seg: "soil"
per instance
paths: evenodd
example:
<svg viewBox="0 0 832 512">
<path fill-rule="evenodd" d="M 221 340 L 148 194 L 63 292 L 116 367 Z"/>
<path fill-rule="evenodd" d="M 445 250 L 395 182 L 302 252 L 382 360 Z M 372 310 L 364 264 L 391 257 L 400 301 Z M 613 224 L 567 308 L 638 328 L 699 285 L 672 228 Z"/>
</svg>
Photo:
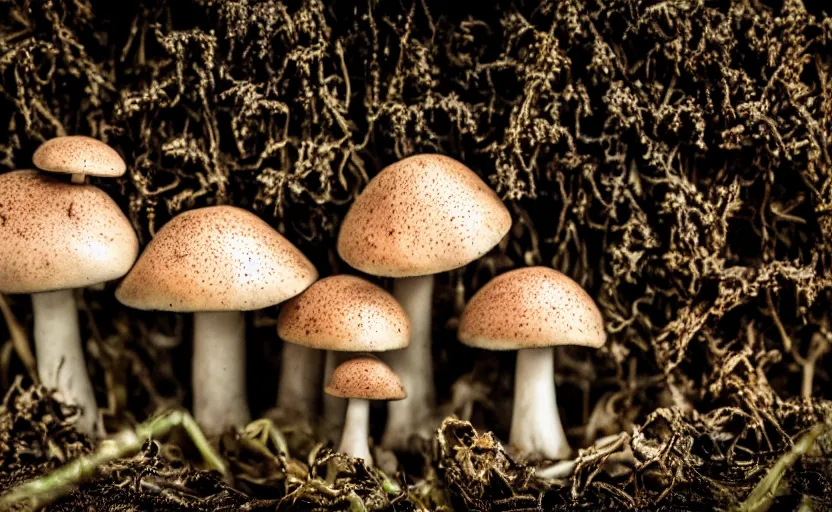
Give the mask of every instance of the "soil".
<svg viewBox="0 0 832 512">
<path fill-rule="evenodd" d="M 350 271 L 333 250 L 340 221 L 356 194 L 384 166 L 413 153 L 435 152 L 454 156 L 479 173 L 507 202 L 515 222 L 509 237 L 480 261 L 438 278 L 434 322 L 437 410 L 432 438 L 415 441 L 409 453 L 379 453 L 386 474 L 331 452 L 332 440 L 318 425 L 294 425 L 272 410 L 280 355 L 274 308 L 249 315 L 249 399 L 254 414 L 272 418 L 292 450 L 285 458 L 273 444 L 253 443 L 252 433 L 227 434 L 218 445 L 231 464 L 231 478 L 201 469 L 199 456 L 179 430 L 147 444 L 135 456 L 107 463 L 87 482 L 52 501 L 49 510 L 579 510 L 583 509 L 724 510 L 736 508 L 768 474 L 782 476 L 770 495 L 746 510 L 832 509 L 832 398 L 830 310 L 832 306 L 832 20 L 824 3 L 765 0 L 591 0 L 480 2 L 472 9 L 434 0 L 392 2 L 208 0 L 112 2 L 103 0 L 1 0 L 0 5 L 0 172 L 29 167 L 36 146 L 57 134 L 85 134 L 103 139 L 126 157 L 128 173 L 118 180 L 93 180 L 121 204 L 145 244 L 172 215 L 199 206 L 230 203 L 255 211 L 305 252 L 323 275 Z M 464 301 L 495 274 L 525 265 L 548 265 L 570 275 L 596 298 L 610 337 L 602 350 L 558 349 L 556 379 L 563 420 L 577 457 L 573 475 L 554 479 L 499 443 L 508 437 L 514 356 L 470 350 L 456 342 L 455 329 Z M 111 286 L 78 294 L 88 364 L 109 433 L 132 428 L 161 411 L 190 405 L 190 322 L 179 315 L 131 311 L 117 303 Z M 29 298 L 9 295 L 0 334 L 0 488 L 4 491 L 95 448 L 71 427 L 74 409 L 36 384 L 26 336 L 13 336 L 14 321 L 31 331 Z M 816 427 L 824 431 L 803 451 L 800 440 Z M 376 408 L 373 425 L 383 426 L 384 409 Z"/>
</svg>

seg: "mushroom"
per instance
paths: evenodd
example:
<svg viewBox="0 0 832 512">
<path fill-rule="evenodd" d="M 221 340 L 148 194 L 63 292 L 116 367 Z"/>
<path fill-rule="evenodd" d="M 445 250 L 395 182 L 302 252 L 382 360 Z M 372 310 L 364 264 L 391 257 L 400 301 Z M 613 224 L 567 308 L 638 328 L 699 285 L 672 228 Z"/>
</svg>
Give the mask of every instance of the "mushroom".
<svg viewBox="0 0 832 512">
<path fill-rule="evenodd" d="M 77 426 L 80 431 L 95 437 L 98 430 L 98 411 L 94 393 L 85 364 L 73 289 L 94 285 L 119 278 L 129 271 L 138 253 L 138 240 L 130 223 L 114 201 L 103 191 L 91 185 L 73 185 L 32 170 L 21 170 L 0 175 L 0 293 L 32 293 L 34 321 L 34 338 L 39 378 L 46 387 L 58 389 L 64 397 L 82 407 Z"/>
<path fill-rule="evenodd" d="M 281 309 L 278 319 L 278 334 L 284 341 L 312 350 L 326 350 L 340 352 L 378 352 L 402 349 L 408 345 L 410 337 L 410 325 L 407 316 L 393 296 L 381 288 L 361 278 L 348 275 L 338 275 L 322 279 L 311 286 L 303 293 L 285 304 Z M 304 397 L 308 391 L 291 386 L 287 390 L 279 389 L 280 405 L 287 406 Z"/>
<path fill-rule="evenodd" d="M 297 416 L 305 420 L 309 420 L 316 416 L 322 371 L 322 353 L 318 350 L 293 343 L 284 343 L 283 347 L 277 399 L 277 408 L 293 417 Z"/>
<path fill-rule="evenodd" d="M 325 391 L 333 396 L 349 399 L 344 427 L 338 451 L 355 458 L 362 458 L 367 466 L 373 465 L 373 459 L 369 449 L 369 400 L 382 400 L 395 401 L 404 399 L 407 395 L 400 379 L 385 363 L 373 356 L 362 356 L 347 361 L 336 368 Z"/>
<path fill-rule="evenodd" d="M 125 162 L 114 149 L 100 141 L 86 136 L 61 136 L 46 141 L 36 150 L 33 156 L 33 163 L 39 169 L 50 172 L 67 174 L 71 174 L 72 182 L 78 184 L 84 183 L 86 175 L 102 177 L 118 177 L 124 174 L 126 170 Z"/>
<path fill-rule="evenodd" d="M 434 399 L 431 348 L 431 324 L 434 275 L 461 267 L 482 256 L 497 244 L 510 229 L 511 219 L 508 211 L 495 193 L 473 172 L 461 163 L 449 157 L 427 154 L 409 157 L 387 167 L 371 180 L 345 216 L 337 243 L 338 254 L 350 265 L 372 275 L 397 278 L 394 283 L 394 295 L 409 316 L 413 330 L 411 344 L 406 350 L 391 353 L 384 357 L 408 389 L 408 398 L 392 405 L 382 444 L 390 448 L 405 448 L 409 437 L 432 408 Z"/>
<path fill-rule="evenodd" d="M 194 313 L 194 349 L 192 367 L 194 416 L 208 435 L 218 435 L 230 426 L 243 426 L 250 419 L 245 390 L 245 325 L 243 311 L 265 308 L 282 302 L 302 292 L 317 279 L 317 271 L 309 260 L 294 246 L 264 221 L 248 211 L 230 206 L 212 206 L 185 212 L 173 218 L 156 234 L 116 292 L 117 299 L 126 305 L 139 309 Z"/>
<path fill-rule="evenodd" d="M 518 350 L 515 374 L 515 394 L 509 443 L 528 455 L 550 459 L 566 458 L 570 450 L 557 409 L 553 371 L 554 367 L 554 346 L 575 345 L 597 348 L 602 346 L 606 339 L 602 317 L 591 297 L 575 282 L 560 272 L 545 267 L 529 267 L 508 272 L 493 279 L 480 289 L 469 301 L 460 320 L 458 335 L 461 342 L 469 346 L 489 350 Z"/>
</svg>

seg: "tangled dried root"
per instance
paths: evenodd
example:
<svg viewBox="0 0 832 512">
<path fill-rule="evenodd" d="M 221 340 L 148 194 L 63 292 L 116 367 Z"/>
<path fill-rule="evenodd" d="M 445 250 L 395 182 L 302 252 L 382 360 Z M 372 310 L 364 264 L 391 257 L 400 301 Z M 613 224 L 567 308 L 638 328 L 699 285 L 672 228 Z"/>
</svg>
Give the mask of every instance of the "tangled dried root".
<svg viewBox="0 0 832 512">
<path fill-rule="evenodd" d="M 519 265 L 545 264 L 566 272 L 596 296 L 612 337 L 608 347 L 588 360 L 562 351 L 557 375 L 565 403 L 583 403 L 565 417 L 572 436 L 586 447 L 599 437 L 633 431 L 633 448 L 655 445 L 665 459 L 644 459 L 657 486 L 694 486 L 709 461 L 724 465 L 731 480 L 740 453 L 763 453 L 751 465 L 767 465 L 814 421 L 829 421 L 830 273 L 832 231 L 830 169 L 832 20 L 812 4 L 799 1 L 558 1 L 487 5 L 462 14 L 441 2 L 287 2 L 194 0 L 173 6 L 153 0 L 120 5 L 95 0 L 9 1 L 0 4 L 0 168 L 25 167 L 40 141 L 62 133 L 89 133 L 117 147 L 128 160 L 128 177 L 100 184 L 123 205 L 145 243 L 170 216 L 197 206 L 227 202 L 254 209 L 301 247 L 324 274 L 345 270 L 332 250 L 339 223 L 353 196 L 385 165 L 414 152 L 441 152 L 463 160 L 493 185 L 511 207 L 516 223 L 508 239 L 480 262 L 440 278 L 436 311 L 439 396 L 448 398 L 458 377 L 482 379 L 471 419 L 502 436 L 507 427 L 496 411 L 510 398 L 510 358 L 488 361 L 453 343 L 455 319 L 466 299 L 494 274 Z M 183 328 L 166 315 L 129 315 L 104 292 L 85 292 L 93 377 L 116 425 L 187 397 L 187 352 L 179 346 Z M 627 494 L 638 507 L 669 498 L 643 490 Z M 7 375 L 23 369 L 7 344 L 2 360 Z M 280 360 L 265 341 L 251 346 L 267 362 Z M 720 451 L 697 451 L 699 438 L 717 440 Z M 274 397 L 260 389 L 251 399 L 263 409 Z M 27 305 L 19 301 L 12 306 L 19 319 L 27 319 Z M 255 325 L 268 327 L 272 311 L 256 316 Z M 720 492 L 707 486 L 702 504 Z"/>
</svg>

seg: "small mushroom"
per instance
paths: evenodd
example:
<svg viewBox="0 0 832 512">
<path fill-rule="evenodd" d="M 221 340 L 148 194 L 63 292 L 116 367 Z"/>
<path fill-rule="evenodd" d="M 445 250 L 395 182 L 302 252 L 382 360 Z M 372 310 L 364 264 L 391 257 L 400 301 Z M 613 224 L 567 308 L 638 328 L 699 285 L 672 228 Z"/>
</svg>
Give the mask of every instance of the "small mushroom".
<svg viewBox="0 0 832 512">
<path fill-rule="evenodd" d="M 410 326 L 408 318 L 394 297 L 381 288 L 361 278 L 349 275 L 338 275 L 321 279 L 308 288 L 305 292 L 283 305 L 278 320 L 278 334 L 287 344 L 284 351 L 291 346 L 313 351 L 325 350 L 339 352 L 378 352 L 402 349 L 408 345 L 410 337 Z M 315 368 L 303 368 L 308 359 L 304 357 L 297 360 L 284 357 L 277 406 L 286 409 L 294 407 L 311 416 L 320 387 L 317 381 L 303 380 L 313 374 Z M 290 349 L 289 354 L 294 354 L 298 349 Z M 310 389 L 316 394 L 310 396 Z"/>
<path fill-rule="evenodd" d="M 218 435 L 230 426 L 241 426 L 249 421 L 245 384 L 245 325 L 243 312 L 276 305 L 302 292 L 317 279 L 317 271 L 309 260 L 294 246 L 264 221 L 248 211 L 230 206 L 213 206 L 193 210 L 178 215 L 161 228 L 116 291 L 116 298 L 133 309 L 194 312 L 193 403 L 194 416 L 208 435 Z"/>
<path fill-rule="evenodd" d="M 120 278 L 130 269 L 138 253 L 138 240 L 130 223 L 114 201 L 103 191 L 91 185 L 73 185 L 33 170 L 21 170 L 0 175 L 0 293 L 32 293 L 34 320 L 34 337 L 39 377 L 45 386 L 58 389 L 64 396 L 81 406 L 82 411 L 77 424 L 78 429 L 90 435 L 97 434 L 98 409 L 84 359 L 73 289 L 95 285 Z"/>
<path fill-rule="evenodd" d="M 380 400 L 395 401 L 404 399 L 407 395 L 400 379 L 385 363 L 373 356 L 361 356 L 347 361 L 336 368 L 325 391 L 333 396 L 349 399 L 344 427 L 338 451 L 353 457 L 363 459 L 368 466 L 373 465 L 373 459 L 369 449 L 369 400 Z"/>
<path fill-rule="evenodd" d="M 101 177 L 118 177 L 124 174 L 126 170 L 125 162 L 113 148 L 96 139 L 84 136 L 62 136 L 48 140 L 38 147 L 33 156 L 33 163 L 38 169 L 49 172 L 66 174 L 70 174 L 72 182 L 78 184 L 84 183 L 86 175 Z"/>
<path fill-rule="evenodd" d="M 391 405 L 383 443 L 388 448 L 406 449 L 408 439 L 432 409 L 434 400 L 431 346 L 431 328 L 434 275 L 464 266 L 482 256 L 495 246 L 509 230 L 511 223 L 509 212 L 494 192 L 472 171 L 460 162 L 446 156 L 427 154 L 406 158 L 383 169 L 366 187 L 350 208 L 341 227 L 337 244 L 338 253 L 349 265 L 372 275 L 396 278 L 393 294 L 409 316 L 413 329 L 411 344 L 407 349 L 388 354 L 383 357 L 401 378 L 409 394 L 407 399 Z"/>
<path fill-rule="evenodd" d="M 551 459 L 560 459 L 569 456 L 570 450 L 557 409 L 554 380 L 554 345 L 576 345 L 597 348 L 605 344 L 606 336 L 602 317 L 591 297 L 574 281 L 560 272 L 545 267 L 529 267 L 508 272 L 493 279 L 484 286 L 471 298 L 461 317 L 458 335 L 461 342 L 469 346 L 489 350 L 518 350 L 515 378 L 515 394 L 509 443 L 530 456 Z"/>
</svg>

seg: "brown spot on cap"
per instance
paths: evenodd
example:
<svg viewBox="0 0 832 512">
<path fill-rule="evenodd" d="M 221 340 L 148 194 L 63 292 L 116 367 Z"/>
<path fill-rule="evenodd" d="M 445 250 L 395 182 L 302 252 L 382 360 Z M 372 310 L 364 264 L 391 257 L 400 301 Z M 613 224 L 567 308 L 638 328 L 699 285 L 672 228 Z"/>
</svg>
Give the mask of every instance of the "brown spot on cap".
<svg viewBox="0 0 832 512">
<path fill-rule="evenodd" d="M 605 344 L 606 338 L 601 314 L 591 297 L 574 281 L 567 276 L 553 269 L 542 267 L 529 267 L 508 272 L 493 279 L 484 286 L 471 298 L 461 317 L 458 333 L 460 341 L 469 346 L 491 350 L 514 350 L 562 345 L 579 345 L 597 348 Z"/>
<path fill-rule="evenodd" d="M 402 349 L 409 345 L 410 325 L 408 317 L 394 297 L 381 288 L 361 278 L 348 275 L 339 275 L 323 279 L 315 283 L 304 292 L 282 306 L 278 321 L 278 335 L 286 341 L 322 350 L 372 352 Z"/>
<path fill-rule="evenodd" d="M 355 398 L 371 400 L 402 400 L 407 396 L 400 379 L 385 363 L 373 356 L 367 355 L 351 359 L 343 363 L 334 370 L 329 383 L 325 389 L 325 393 L 342 398 Z"/>
<path fill-rule="evenodd" d="M 105 192 L 91 185 L 75 185 L 57 180 L 50 176 L 31 170 L 22 170 L 0 175 L 0 293 L 32 293 L 88 286 L 120 278 L 129 271 L 136 258 L 139 248 L 137 237 L 130 223 L 118 206 Z"/>
<path fill-rule="evenodd" d="M 293 245 L 259 217 L 245 210 L 230 206 L 212 206 L 185 212 L 173 218 L 156 234 L 116 292 L 116 299 L 133 308 L 185 312 L 208 311 L 253 310 L 275 305 L 302 292 L 317 279 L 317 271 L 309 260 Z"/>
<path fill-rule="evenodd" d="M 64 136 L 51 139 L 43 143 L 34 153 L 33 162 L 36 167 L 44 171 L 67 174 L 85 174 L 102 177 L 119 177 L 125 173 L 126 167 L 124 160 L 113 148 L 96 139 L 84 136 Z"/>
<path fill-rule="evenodd" d="M 480 257 L 496 245 L 509 230 L 511 223 L 509 212 L 498 197 L 474 172 L 458 161 L 441 155 L 425 154 L 406 158 L 383 169 L 367 186 L 348 211 L 340 230 L 337 247 L 340 256 L 351 266 L 373 275 L 393 277 L 403 277 L 435 274 L 461 267 Z"/>
</svg>

